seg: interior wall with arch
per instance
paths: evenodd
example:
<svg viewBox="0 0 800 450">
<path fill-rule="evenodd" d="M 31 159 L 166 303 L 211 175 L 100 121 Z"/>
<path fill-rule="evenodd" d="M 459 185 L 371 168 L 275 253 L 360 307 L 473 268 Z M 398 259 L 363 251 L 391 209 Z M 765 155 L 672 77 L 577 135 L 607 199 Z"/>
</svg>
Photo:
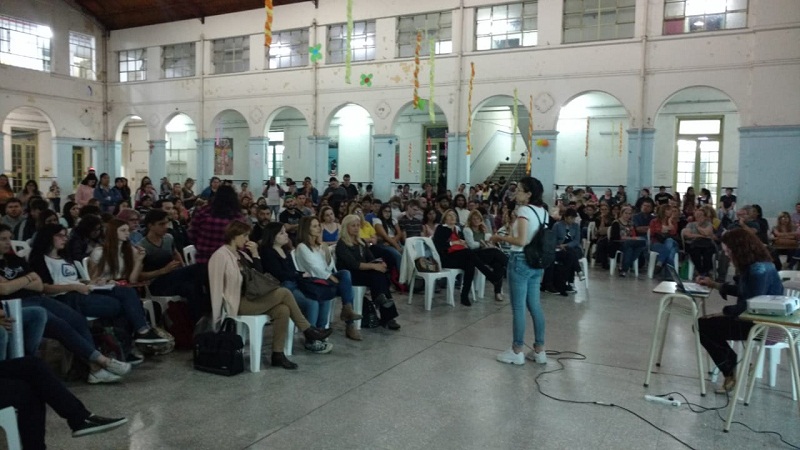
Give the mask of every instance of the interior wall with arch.
<svg viewBox="0 0 800 450">
<path fill-rule="evenodd" d="M 346 173 L 350 174 L 352 182 L 372 182 L 373 152 L 372 138 L 374 124 L 368 111 L 361 106 L 353 104 L 347 104 L 337 111 L 330 123 L 328 133 L 331 148 L 336 145 L 335 151 L 338 155 L 336 164 L 338 177 Z M 334 153 L 331 149 L 330 154 Z"/>
<path fill-rule="evenodd" d="M 141 179 L 149 173 L 149 160 L 150 150 L 148 141 L 152 140 L 145 122 L 136 116 L 126 119 L 120 135 L 122 165 L 121 176 L 128 178 L 129 184 L 133 189 L 137 188 Z"/>
<path fill-rule="evenodd" d="M 283 132 L 283 163 L 284 177 L 289 177 L 296 181 L 313 173 L 315 160 L 310 153 L 308 137 L 311 133 L 305 116 L 298 110 L 292 107 L 285 107 L 279 109 L 263 134 L 269 138 L 269 133 L 278 132 Z M 254 187 L 253 192 L 261 193 Z M 271 156 L 267 153 L 266 157 Z"/>
<path fill-rule="evenodd" d="M 1 171 L 11 178 L 15 178 L 12 162 L 12 141 L 16 135 L 23 139 L 35 139 L 38 149 L 38 167 L 37 182 L 41 190 L 43 184 L 54 177 L 56 161 L 55 156 L 52 151 L 53 145 L 53 134 L 50 123 L 50 119 L 40 110 L 30 107 L 21 107 L 13 110 L 3 119 L 1 132 L 5 135 L 3 142 L 4 166 Z M 13 179 L 12 181 L 15 188 L 28 181 Z"/>
<path fill-rule="evenodd" d="M 412 103 L 408 103 L 399 110 L 395 120 L 392 133 L 396 135 L 399 148 L 399 157 L 397 161 L 397 171 L 398 177 L 393 179 L 394 182 L 404 184 L 414 184 L 421 183 L 423 178 L 423 164 L 427 156 L 427 148 L 426 129 L 430 127 L 441 127 L 448 128 L 448 123 L 446 115 L 438 106 L 434 106 L 434 119 L 432 123 L 427 107 L 423 110 L 415 109 Z"/>
</svg>

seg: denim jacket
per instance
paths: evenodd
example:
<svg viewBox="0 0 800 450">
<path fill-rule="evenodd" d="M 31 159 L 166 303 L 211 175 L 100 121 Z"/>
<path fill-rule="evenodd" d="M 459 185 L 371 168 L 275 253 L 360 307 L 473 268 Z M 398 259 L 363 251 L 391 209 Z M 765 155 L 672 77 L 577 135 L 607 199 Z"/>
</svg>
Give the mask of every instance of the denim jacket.
<svg viewBox="0 0 800 450">
<path fill-rule="evenodd" d="M 561 220 L 556 223 L 554 227 L 554 231 L 556 235 L 557 244 L 564 244 L 567 236 L 567 231 L 569 230 L 571 237 L 571 241 L 567 243 L 568 247 L 580 248 L 581 242 L 581 233 L 579 224 L 575 223 L 568 225 L 565 221 Z"/>
<path fill-rule="evenodd" d="M 728 305 L 723 308 L 723 313 L 727 316 L 737 316 L 746 311 L 747 307 L 747 300 L 758 295 L 783 295 L 784 289 L 781 280 L 773 263 L 769 262 L 756 262 L 750 266 L 746 271 L 734 277 L 735 286 L 730 284 L 725 284 L 720 288 L 720 292 L 725 299 L 727 295 L 733 295 L 737 296 L 737 301 L 736 305 Z"/>
</svg>

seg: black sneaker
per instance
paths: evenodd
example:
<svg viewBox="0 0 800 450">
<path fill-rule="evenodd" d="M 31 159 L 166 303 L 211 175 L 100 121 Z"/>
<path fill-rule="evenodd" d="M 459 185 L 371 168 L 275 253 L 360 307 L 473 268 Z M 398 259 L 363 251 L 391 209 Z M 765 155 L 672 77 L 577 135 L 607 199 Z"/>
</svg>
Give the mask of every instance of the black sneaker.
<svg viewBox="0 0 800 450">
<path fill-rule="evenodd" d="M 390 330 L 396 331 L 400 329 L 402 327 L 396 322 L 397 321 L 393 319 L 389 321 L 389 322 L 381 324 L 382 326 L 387 328 Z"/>
<path fill-rule="evenodd" d="M 128 422 L 128 418 L 108 418 L 95 415 L 90 415 L 87 419 L 73 430 L 72 437 L 79 437 L 88 435 L 107 431 L 120 426 Z"/>
<path fill-rule="evenodd" d="M 127 355 L 126 360 L 127 363 L 131 364 L 131 366 L 137 366 L 144 362 L 144 356 L 133 352 L 131 352 L 131 353 Z"/>
<path fill-rule="evenodd" d="M 558 290 L 551 286 L 547 286 L 549 287 L 545 287 L 544 291 L 551 294 L 558 294 L 560 293 L 559 290 Z"/>
<path fill-rule="evenodd" d="M 134 342 L 138 344 L 164 344 L 170 341 L 160 335 L 151 327 L 148 331 L 143 334 L 136 333 Z"/>
</svg>

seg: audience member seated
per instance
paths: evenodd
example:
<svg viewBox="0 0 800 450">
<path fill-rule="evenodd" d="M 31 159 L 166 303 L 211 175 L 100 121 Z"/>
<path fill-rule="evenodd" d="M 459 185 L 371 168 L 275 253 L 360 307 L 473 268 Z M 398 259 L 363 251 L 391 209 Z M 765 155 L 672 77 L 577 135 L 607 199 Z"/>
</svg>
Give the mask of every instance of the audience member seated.
<svg viewBox="0 0 800 450">
<path fill-rule="evenodd" d="M 430 207 L 425 210 L 424 215 L 422 231 L 422 237 L 433 237 L 436 229 L 441 220 L 438 212 L 434 207 Z"/>
<path fill-rule="evenodd" d="M 596 228 L 596 242 L 592 245 L 596 245 L 595 256 L 595 260 L 600 263 L 604 270 L 609 270 L 609 258 L 613 256 L 610 252 L 610 248 L 609 231 L 611 226 L 614 221 L 610 211 L 611 209 L 608 203 L 602 202 L 599 206 L 599 212 L 595 220 Z"/>
<path fill-rule="evenodd" d="M 654 200 L 657 205 L 662 205 L 669 204 L 669 201 L 673 199 L 673 197 L 670 193 L 666 192 L 666 187 L 662 185 L 659 188 L 659 192 L 655 195 Z"/>
<path fill-rule="evenodd" d="M 800 237 L 800 228 L 795 227 L 788 212 L 784 211 L 778 217 L 776 226 L 772 228 L 770 235 L 773 261 L 778 271 L 781 270 L 783 265 L 779 256 L 787 256 L 787 268 L 792 271 L 796 262 L 794 257 L 798 256 L 798 240 Z"/>
<path fill-rule="evenodd" d="M 373 220 L 372 224 L 376 234 L 377 239 L 377 243 L 370 247 L 372 252 L 376 257 L 381 258 L 389 265 L 390 269 L 393 267 L 399 270 L 402 257 L 403 248 L 400 243 L 401 233 L 398 223 L 392 216 L 392 209 L 390 204 L 387 203 L 382 205 L 378 211 L 378 216 Z"/>
<path fill-rule="evenodd" d="M 34 306 L 43 307 L 47 312 L 47 319 L 44 331 L 44 337 L 57 340 L 68 350 L 89 364 L 89 375 L 87 381 L 91 384 L 116 382 L 131 370 L 131 364 L 106 357 L 96 350 L 85 316 L 66 305 L 42 294 L 43 286 L 41 278 L 30 269 L 26 261 L 10 252 L 11 246 L 11 232 L 6 225 L 0 225 L 0 300 L 22 299 L 23 308 Z"/>
<path fill-rule="evenodd" d="M 632 208 L 628 205 L 621 207 L 620 213 L 620 217 L 611 225 L 609 233 L 610 245 L 610 256 L 614 257 L 616 251 L 621 250 L 623 254 L 622 264 L 619 270 L 619 276 L 624 278 L 634 264 L 639 264 L 639 259 L 647 250 L 646 238 L 638 236 L 632 221 Z"/>
<path fill-rule="evenodd" d="M 770 229 L 768 221 L 763 217 L 763 212 L 761 207 L 757 204 L 753 204 L 750 210 L 750 220 L 755 221 L 758 225 L 758 230 L 756 234 L 763 244 L 769 245 L 769 229 Z"/>
<path fill-rule="evenodd" d="M 653 199 L 647 198 L 640 198 L 641 202 L 638 202 L 638 209 L 640 212 L 633 216 L 632 220 L 638 236 L 646 236 L 650 223 L 654 217 L 653 213 L 654 205 Z"/>
<path fill-rule="evenodd" d="M 468 248 L 475 253 L 482 263 L 489 266 L 494 274 L 501 274 L 493 282 L 495 296 L 495 300 L 499 302 L 505 301 L 502 292 L 502 282 L 508 266 L 508 256 L 494 244 L 490 243 L 491 232 L 487 229 L 482 216 L 478 210 L 474 210 L 468 215 L 467 224 L 463 229 L 464 239 Z"/>
<path fill-rule="evenodd" d="M 716 246 L 714 242 L 716 238 L 710 218 L 706 217 L 705 212 L 701 207 L 695 211 L 695 221 L 689 223 L 684 230 L 682 235 L 686 249 L 695 265 L 695 269 L 701 276 L 706 277 L 711 275 L 713 268 L 713 259 L 716 252 Z"/>
<path fill-rule="evenodd" d="M 252 224 L 253 227 L 250 238 L 253 242 L 260 242 L 262 239 L 264 231 L 269 223 L 271 222 L 271 211 L 268 207 L 264 206 L 252 205 L 256 208 L 255 223 Z"/>
<path fill-rule="evenodd" d="M 651 212 L 654 208 L 654 200 L 650 196 L 650 190 L 644 187 L 640 192 L 640 194 L 634 206 L 634 210 L 637 214 L 641 211 L 641 207 L 644 202 L 651 202 Z"/>
<path fill-rule="evenodd" d="M 104 240 L 104 226 L 99 216 L 95 215 L 88 215 L 81 218 L 77 224 L 72 230 L 69 236 L 67 244 L 67 258 L 73 261 L 81 261 L 90 255 L 94 249 L 101 246 Z"/>
<path fill-rule="evenodd" d="M 213 200 L 222 184 L 220 179 L 217 177 L 212 177 L 209 182 L 209 186 L 208 186 L 202 191 L 198 197 L 207 201 L 210 202 Z M 235 203 L 238 205 L 238 196 Z M 231 192 L 233 189 L 231 186 Z"/>
<path fill-rule="evenodd" d="M 28 241 L 33 238 L 33 237 L 36 232 L 37 221 L 42 212 L 48 210 L 48 202 L 39 197 L 34 197 L 29 203 L 26 217 L 20 222 L 16 226 L 14 229 L 14 239 L 21 241 Z"/>
<path fill-rule="evenodd" d="M 453 210 L 457 213 L 458 219 L 458 224 L 464 227 L 467 223 L 467 218 L 469 211 L 467 208 L 467 203 L 466 198 L 463 194 L 459 194 L 455 196 L 453 202 L 454 206 Z"/>
<path fill-rule="evenodd" d="M 619 185 L 615 196 L 615 200 L 616 204 L 621 205 L 623 205 L 628 203 L 628 199 L 627 194 L 623 185 Z"/>
<path fill-rule="evenodd" d="M 581 242 L 579 225 L 576 223 L 577 213 L 574 209 L 567 209 L 564 213 L 560 221 L 555 224 L 554 229 L 556 236 L 556 261 L 554 277 L 554 286 L 562 296 L 569 292 L 577 292 L 574 285 L 574 280 L 575 274 L 579 274 L 582 279 L 586 275 L 582 273 L 579 261 L 582 256 Z"/>
<path fill-rule="evenodd" d="M 711 192 L 706 188 L 701 188 L 700 194 L 697 198 L 697 206 L 712 205 L 713 201 L 711 196 Z"/>
<path fill-rule="evenodd" d="M 273 323 L 273 335 L 271 365 L 291 370 L 296 369 L 297 364 L 289 360 L 284 353 L 290 318 L 303 333 L 307 341 L 317 341 L 325 339 L 331 334 L 331 330 L 322 330 L 311 326 L 303 315 L 289 290 L 276 285 L 274 289 L 257 298 L 250 298 L 242 295 L 244 281 L 240 267 L 245 266 L 263 273 L 263 270 L 257 244 L 248 240 L 251 229 L 250 225 L 242 221 L 232 221 L 224 231 L 225 244 L 213 253 L 208 264 L 213 323 L 218 326 L 222 318 L 223 308 L 229 316 L 268 314 Z"/>
<path fill-rule="evenodd" d="M 78 219 L 80 210 L 80 206 L 76 203 L 72 201 L 69 201 L 64 204 L 63 208 L 62 213 L 59 219 L 59 223 L 63 226 L 69 230 L 72 230 L 77 224 Z"/>
<path fill-rule="evenodd" d="M 660 274 L 665 265 L 674 265 L 674 258 L 680 249 L 677 241 L 678 235 L 678 220 L 680 216 L 680 212 L 678 208 L 667 204 L 663 204 L 658 206 L 656 218 L 651 221 L 649 226 L 650 236 L 650 250 L 658 253 L 657 262 L 653 275 Z"/>
<path fill-rule="evenodd" d="M 341 312 L 340 319 L 346 322 L 346 337 L 353 340 L 363 340 L 353 321 L 363 318 L 353 310 L 353 305 L 354 300 L 351 273 L 346 270 L 331 271 L 331 251 L 328 245 L 322 245 L 321 232 L 321 225 L 316 217 L 310 216 L 301 219 L 298 231 L 298 244 L 295 256 L 300 269 L 313 277 L 327 280 L 336 285 L 337 295 L 341 297 L 343 303 Z"/>
<path fill-rule="evenodd" d="M 335 214 L 333 210 L 330 206 L 325 206 L 320 209 L 320 213 L 319 215 L 322 228 L 322 242 L 331 246 L 335 245 L 340 237 L 340 224 L 337 222 Z"/>
<path fill-rule="evenodd" d="M 718 217 L 723 223 L 730 222 L 735 220 L 735 213 L 737 196 L 733 194 L 733 188 L 725 188 L 725 194 L 720 197 L 718 213 Z"/>
<path fill-rule="evenodd" d="M 88 268 L 91 279 L 122 280 L 132 283 L 137 283 L 142 269 L 142 264 L 145 254 L 144 248 L 134 247 L 129 240 L 130 232 L 128 224 L 118 219 L 112 219 L 107 225 L 106 235 L 102 246 L 94 249 L 89 257 Z"/>
<path fill-rule="evenodd" d="M 298 208 L 294 197 L 287 195 L 284 200 L 284 210 L 279 215 L 279 221 L 285 225 L 288 233 L 293 243 L 297 243 L 297 232 L 299 221 L 304 215 Z"/>
<path fill-rule="evenodd" d="M 5 214 L 2 218 L 2 224 L 6 225 L 12 230 L 24 220 L 23 209 L 21 201 L 17 198 L 12 197 L 7 200 L 5 207 Z"/>
<path fill-rule="evenodd" d="M 116 218 L 126 223 L 128 226 L 130 233 L 130 240 L 131 244 L 136 245 L 144 238 L 144 232 L 141 228 L 141 219 L 145 215 L 134 209 L 126 209 L 121 211 L 117 214 Z"/>
<path fill-rule="evenodd" d="M 421 237 L 423 232 L 423 221 L 422 223 L 423 214 L 418 199 L 411 199 L 406 204 L 406 210 L 400 217 L 398 220 L 398 224 L 402 233 L 402 237 L 401 238 L 403 242 L 410 237 Z"/>
<path fill-rule="evenodd" d="M 94 191 L 98 181 L 96 174 L 91 170 L 84 178 L 78 186 L 74 196 L 75 202 L 82 206 L 87 205 L 90 200 L 94 198 Z"/>
<path fill-rule="evenodd" d="M 0 382 L 4 388 L 0 392 L 0 408 L 14 407 L 18 416 L 18 429 L 23 449 L 46 449 L 45 432 L 47 406 L 66 421 L 72 432 L 72 437 L 79 437 L 111 430 L 127 423 L 127 418 L 108 418 L 92 414 L 79 399 L 72 394 L 41 360 L 31 356 L 7 361 L 0 361 Z M 110 448 L 115 446 L 120 442 L 112 443 L 107 439 L 106 443 Z"/>
<path fill-rule="evenodd" d="M 795 206 L 795 212 L 791 215 L 791 219 L 793 224 L 796 228 L 800 228 L 800 202 L 797 202 Z"/>
<path fill-rule="evenodd" d="M 396 321 L 398 313 L 390 291 L 390 281 L 386 263 L 381 260 L 376 260 L 369 248 L 359 236 L 361 218 L 356 215 L 349 215 L 344 218 L 342 225 L 343 232 L 340 240 L 336 245 L 336 258 L 338 267 L 349 272 L 354 285 L 365 286 L 369 288 L 373 302 L 378 308 L 380 325 L 391 330 L 399 330 L 400 326 Z M 380 212 L 386 211 L 390 213 L 388 209 Z"/>
<path fill-rule="evenodd" d="M 60 224 L 46 226 L 39 232 L 33 243 L 29 260 L 32 268 L 42 280 L 44 294 L 55 298 L 71 307 L 85 316 L 112 319 L 123 316 L 134 334 L 134 342 L 142 344 L 161 344 L 169 342 L 147 324 L 141 300 L 134 289 L 109 283 L 108 279 L 92 279 L 87 285 L 81 282 L 75 265 L 64 257 L 67 238 L 66 230 Z"/>
<path fill-rule="evenodd" d="M 328 322 L 333 299 L 322 300 L 308 299 L 300 288 L 299 281 L 306 275 L 298 271 L 291 257 L 287 252 L 290 247 L 290 241 L 284 225 L 278 222 L 272 222 L 266 226 L 262 240 L 259 245 L 259 252 L 264 270 L 274 276 L 281 282 L 281 286 L 290 290 L 303 314 L 312 326 L 323 330 Z M 325 340 L 306 340 L 304 345 L 305 349 L 313 353 L 327 354 L 333 349 L 333 345 Z"/>
</svg>

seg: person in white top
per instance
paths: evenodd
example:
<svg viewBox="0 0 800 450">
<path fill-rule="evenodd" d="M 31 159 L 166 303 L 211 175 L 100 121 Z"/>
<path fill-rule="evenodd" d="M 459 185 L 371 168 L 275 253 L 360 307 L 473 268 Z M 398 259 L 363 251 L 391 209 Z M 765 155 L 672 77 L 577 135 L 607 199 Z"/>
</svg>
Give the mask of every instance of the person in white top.
<svg viewBox="0 0 800 450">
<path fill-rule="evenodd" d="M 89 257 L 88 270 L 91 278 L 98 278 L 118 280 L 125 280 L 131 283 L 137 283 L 143 267 L 143 262 L 146 252 L 142 247 L 132 245 L 130 241 L 131 230 L 128 223 L 116 218 L 108 221 L 105 239 L 102 246 L 94 248 Z"/>
<path fill-rule="evenodd" d="M 542 200 L 543 186 L 539 180 L 530 176 L 520 179 L 513 195 L 517 206 L 516 211 L 517 217 L 512 226 L 510 235 L 506 236 L 495 234 L 489 239 L 493 243 L 505 242 L 511 245 L 510 249 L 508 277 L 513 321 L 513 339 L 511 348 L 497 355 L 497 360 L 504 363 L 523 365 L 526 358 L 544 365 L 548 361 L 544 348 L 545 320 L 540 301 L 540 287 L 544 269 L 534 269 L 527 264 L 523 249 L 533 238 L 543 224 L 547 224 L 549 217 Z M 526 306 L 533 320 L 535 338 L 532 352 L 523 355 L 526 321 L 524 310 Z"/>
<path fill-rule="evenodd" d="M 284 195 L 284 191 L 280 185 L 276 181 L 275 177 L 270 177 L 261 195 L 266 198 L 267 205 L 272 212 L 272 217 L 277 219 L 278 215 L 280 211 L 281 199 Z"/>
<path fill-rule="evenodd" d="M 43 284 L 43 293 L 58 299 L 86 316 L 104 318 L 124 317 L 135 333 L 134 342 L 141 344 L 165 344 L 169 341 L 147 324 L 141 300 L 134 289 L 117 285 L 112 281 L 97 278 L 85 283 L 81 281 L 75 265 L 63 257 L 67 239 L 66 229 L 59 224 L 49 224 L 40 229 L 34 240 L 29 260 L 32 268 L 41 277 Z M 128 362 L 141 362 L 140 357 Z"/>
<path fill-rule="evenodd" d="M 337 295 L 342 298 L 342 310 L 339 318 L 346 322 L 346 336 L 353 340 L 362 340 L 360 333 L 353 322 L 362 318 L 353 308 L 354 298 L 350 271 L 344 270 L 333 272 L 332 267 L 332 259 L 329 245 L 322 244 L 322 228 L 318 219 L 312 216 L 307 216 L 300 219 L 298 230 L 298 244 L 295 254 L 298 270 L 309 274 L 315 278 L 325 279 L 337 286 Z"/>
</svg>

